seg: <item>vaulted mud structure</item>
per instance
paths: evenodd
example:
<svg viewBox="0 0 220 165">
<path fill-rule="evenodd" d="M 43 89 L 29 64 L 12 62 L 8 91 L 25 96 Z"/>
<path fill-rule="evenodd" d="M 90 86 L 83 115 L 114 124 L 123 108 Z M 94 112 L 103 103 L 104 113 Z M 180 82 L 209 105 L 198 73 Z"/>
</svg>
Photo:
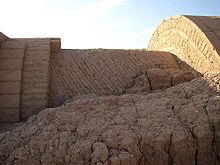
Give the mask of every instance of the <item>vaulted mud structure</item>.
<svg viewBox="0 0 220 165">
<path fill-rule="evenodd" d="M 182 61 L 186 63 L 190 66 L 195 70 L 202 74 L 209 75 L 218 74 L 220 69 L 220 27 L 219 29 L 220 23 L 220 17 L 215 17 L 193 16 L 175 16 L 164 20 L 154 33 L 148 46 L 147 50 L 162 51 L 166 51 L 170 52 L 174 54 Z"/>
<path fill-rule="evenodd" d="M 178 164 L 206 164 L 215 165 L 220 164 L 220 17 L 190 16 L 175 16 L 164 20 L 155 31 L 146 50 L 95 49 L 81 50 L 71 49 L 67 50 L 61 49 L 60 38 L 16 39 L 9 38 L 0 32 L 0 151 L 0 164 L 64 165 L 69 164 L 120 165 L 153 164 L 157 165 Z M 10 131 L 4 131 L 3 122 L 16 122 L 27 120 L 24 124 Z"/>
</svg>

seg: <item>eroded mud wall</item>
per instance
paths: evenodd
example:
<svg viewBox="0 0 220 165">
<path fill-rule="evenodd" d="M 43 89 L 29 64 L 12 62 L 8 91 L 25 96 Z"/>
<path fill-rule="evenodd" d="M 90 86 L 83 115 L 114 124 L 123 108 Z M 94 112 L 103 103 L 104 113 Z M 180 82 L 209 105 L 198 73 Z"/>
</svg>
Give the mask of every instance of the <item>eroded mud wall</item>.
<svg viewBox="0 0 220 165">
<path fill-rule="evenodd" d="M 195 16 L 175 16 L 164 20 L 158 27 L 154 33 L 151 39 L 147 50 L 162 51 L 167 51 L 172 53 L 176 55 L 180 59 L 185 62 L 194 69 L 202 74 L 207 75 L 211 75 L 220 73 L 220 17 Z"/>
<path fill-rule="evenodd" d="M 46 108 L 48 104 L 49 88 L 49 77 L 50 79 L 49 69 L 51 53 L 59 49 L 59 39 L 44 38 L 26 39 L 8 39 L 3 41 L 0 48 L 0 114 L 0 121 L 6 122 L 11 121 L 17 121 L 21 120 L 26 119 L 31 116 Z"/>
<path fill-rule="evenodd" d="M 51 71 L 50 94 L 50 99 L 49 104 L 51 107 L 60 105 L 66 100 L 78 95 L 86 95 L 90 94 L 101 95 L 119 95 L 128 92 L 135 84 L 136 78 L 141 75 L 146 73 L 147 70 L 151 68 L 163 68 L 161 69 L 170 68 L 179 68 L 172 54 L 164 52 L 153 52 L 142 50 L 127 50 L 91 49 L 89 50 L 61 50 L 61 52 L 53 55 L 51 62 Z M 147 77 L 143 82 L 149 81 Z"/>
<path fill-rule="evenodd" d="M 79 95 L 119 95 L 124 93 L 141 92 L 164 88 L 190 79 L 187 75 L 168 69 L 172 68 L 176 69 L 180 68 L 190 70 L 195 73 L 200 73 L 206 75 L 218 74 L 220 70 L 220 58 L 219 54 L 220 48 L 220 17 L 177 16 L 165 19 L 155 32 L 148 47 L 148 51 L 144 50 L 110 50 L 102 49 L 80 50 L 60 50 L 60 40 L 48 38 L 34 39 L 10 39 L 1 33 L 0 66 L 0 83 L 1 87 L 0 92 L 0 108 L 1 114 L 0 121 L 17 121 L 21 119 L 25 119 L 49 106 L 52 107 L 60 105 L 67 100 L 75 97 Z M 178 64 L 175 60 L 178 59 Z M 173 53 L 176 57 L 174 59 Z"/>
<path fill-rule="evenodd" d="M 19 121 L 20 119 L 20 109 L 22 90 L 22 78 L 23 64 L 25 48 L 25 43 L 22 41 L 14 40 L 13 38 L 2 43 L 1 47 L 0 48 L 0 121 Z"/>
</svg>

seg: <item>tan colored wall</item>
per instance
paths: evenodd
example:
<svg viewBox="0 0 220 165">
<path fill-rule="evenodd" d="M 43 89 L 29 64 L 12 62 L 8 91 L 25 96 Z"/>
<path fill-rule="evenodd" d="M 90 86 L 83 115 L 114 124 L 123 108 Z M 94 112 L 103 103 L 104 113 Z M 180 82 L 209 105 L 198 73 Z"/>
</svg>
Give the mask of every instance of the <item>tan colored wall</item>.
<svg viewBox="0 0 220 165">
<path fill-rule="evenodd" d="M 25 43 L 22 41 L 17 40 L 13 39 L 10 39 L 2 43 L 0 51 L 0 121 L 19 121 L 20 119 L 20 114 L 21 94 L 22 77 L 23 63 L 24 55 Z"/>
<path fill-rule="evenodd" d="M 180 59 L 185 62 L 194 69 L 202 74 L 209 75 L 218 74 L 220 71 L 220 17 L 215 17 L 193 16 L 175 16 L 167 19 L 162 22 L 154 33 L 151 39 L 147 50 L 162 51 L 167 51 L 172 53 L 176 55 Z"/>
<path fill-rule="evenodd" d="M 2 43 L 0 50 L 0 115 L 0 121 L 17 121 L 26 119 L 31 116 L 46 108 L 48 104 L 49 86 L 50 78 L 49 67 L 50 62 L 51 52 L 55 52 L 60 50 L 60 39 L 40 38 L 38 39 L 8 39 Z"/>
<path fill-rule="evenodd" d="M 151 52 L 143 50 L 124 50 L 102 49 L 90 49 L 88 50 L 62 50 L 59 53 L 53 54 L 51 61 L 51 72 L 50 95 L 49 106 L 53 107 L 60 105 L 65 101 L 78 95 L 87 95 L 91 94 L 102 95 L 117 95 L 122 94 L 128 91 L 131 87 L 135 85 L 135 81 L 140 74 L 145 74 L 147 69 L 152 68 L 179 68 L 172 54 L 164 52 Z"/>
<path fill-rule="evenodd" d="M 117 95 L 136 90 L 143 90 L 135 88 L 144 85 L 150 84 L 150 90 L 158 89 L 191 79 L 186 75 L 177 69 L 183 66 L 189 66 L 187 69 L 206 75 L 219 74 L 220 70 L 220 17 L 177 16 L 166 19 L 157 29 L 149 43 L 148 50 L 154 51 L 136 50 L 109 50 L 101 49 L 79 50 L 60 50 L 60 39 L 56 38 L 28 39 L 8 39 L 5 35 L 0 35 L 1 44 L 0 53 L 0 121 L 16 121 L 25 119 L 49 106 L 51 107 L 61 105 L 65 100 L 76 97 L 78 95 L 89 95 L 93 94 L 100 95 Z M 179 59 L 180 64 L 175 61 Z M 178 70 L 168 69 L 166 68 L 173 68 Z M 175 54 L 177 58 L 172 55 Z M 166 81 L 167 83 L 160 83 Z"/>
<path fill-rule="evenodd" d="M 22 75 L 23 75 L 22 80 L 22 86 L 21 107 L 21 119 L 25 119 L 32 115 L 37 113 L 47 107 L 48 97 L 49 76 L 49 72 L 50 50 L 50 40 L 48 39 L 25 39 L 25 45 L 26 43 L 25 52 L 24 63 Z"/>
<path fill-rule="evenodd" d="M 25 45 L 25 50 L 24 63 L 22 75 L 22 84 L 21 107 L 21 118 L 22 120 L 26 119 L 34 114 L 36 114 L 46 108 L 47 108 L 48 104 L 50 76 L 49 70 L 50 66 L 50 63 L 51 53 L 59 51 L 61 47 L 60 43 L 60 39 L 56 38 L 40 38 L 36 39 L 20 39 L 25 41 L 26 47 Z"/>
</svg>

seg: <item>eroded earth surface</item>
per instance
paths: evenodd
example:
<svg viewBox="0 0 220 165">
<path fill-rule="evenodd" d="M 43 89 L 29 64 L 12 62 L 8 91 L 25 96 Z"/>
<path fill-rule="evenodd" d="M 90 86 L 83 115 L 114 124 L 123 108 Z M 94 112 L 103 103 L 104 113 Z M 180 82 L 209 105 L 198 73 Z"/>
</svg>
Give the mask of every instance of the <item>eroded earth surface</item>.
<svg viewBox="0 0 220 165">
<path fill-rule="evenodd" d="M 118 96 L 108 96 L 98 97 L 92 96 L 83 97 L 67 102 L 61 107 L 47 109 L 32 117 L 23 125 L 11 131 L 5 132 L 0 139 L 0 164 L 59 165 L 57 164 L 68 165 L 90 164 L 103 165 L 118 165 L 153 164 L 157 165 L 168 164 L 183 164 L 187 165 L 198 164 L 220 164 L 220 76 L 216 76 L 211 78 L 197 78 L 189 82 L 184 83 L 162 90 L 157 90 L 151 93 L 129 94 Z"/>
</svg>

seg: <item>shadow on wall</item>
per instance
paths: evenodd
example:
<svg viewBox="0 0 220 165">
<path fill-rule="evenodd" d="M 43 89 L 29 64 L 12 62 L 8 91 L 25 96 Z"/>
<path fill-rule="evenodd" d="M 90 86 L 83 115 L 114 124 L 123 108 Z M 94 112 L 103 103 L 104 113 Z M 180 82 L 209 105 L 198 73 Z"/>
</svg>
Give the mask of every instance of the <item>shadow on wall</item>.
<svg viewBox="0 0 220 165">
<path fill-rule="evenodd" d="M 8 37 L 1 32 L 0 33 L 0 47 L 1 45 L 4 41 L 8 39 Z"/>
</svg>

